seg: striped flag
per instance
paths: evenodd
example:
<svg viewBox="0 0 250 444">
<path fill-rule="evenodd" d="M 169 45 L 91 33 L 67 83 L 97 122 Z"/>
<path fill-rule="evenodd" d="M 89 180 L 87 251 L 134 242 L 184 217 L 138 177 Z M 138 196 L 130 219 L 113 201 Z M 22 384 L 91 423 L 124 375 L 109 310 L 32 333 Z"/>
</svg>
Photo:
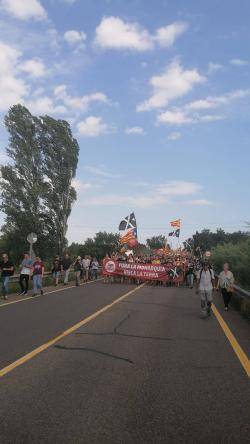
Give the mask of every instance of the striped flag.
<svg viewBox="0 0 250 444">
<path fill-rule="evenodd" d="M 128 230 L 126 234 L 120 238 L 120 244 L 123 244 L 121 245 L 128 243 L 130 240 L 137 239 L 137 229 L 135 228 L 131 228 L 133 229 Z"/>
<path fill-rule="evenodd" d="M 170 222 L 171 227 L 178 228 L 180 228 L 181 224 L 181 220 L 179 219 L 175 220 Z"/>
</svg>

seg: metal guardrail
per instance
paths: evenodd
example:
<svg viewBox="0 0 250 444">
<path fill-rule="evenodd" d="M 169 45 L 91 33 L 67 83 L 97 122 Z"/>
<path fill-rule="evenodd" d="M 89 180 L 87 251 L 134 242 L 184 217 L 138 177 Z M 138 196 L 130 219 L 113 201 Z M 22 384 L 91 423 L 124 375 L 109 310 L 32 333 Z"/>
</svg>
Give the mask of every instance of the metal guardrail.
<svg viewBox="0 0 250 444">
<path fill-rule="evenodd" d="M 238 297 L 250 300 L 250 292 L 246 290 L 245 290 L 240 287 L 236 285 L 234 285 L 235 291 L 235 293 Z"/>
<path fill-rule="evenodd" d="M 15 274 L 11 276 L 10 277 L 10 281 L 8 282 L 13 283 L 19 282 L 20 274 L 19 272 L 19 274 Z M 43 276 L 45 277 L 50 276 L 52 277 L 52 272 L 50 271 L 45 271 Z M 102 266 L 99 266 L 98 272 L 100 273 L 102 270 Z M 74 271 L 74 269 L 72 268 L 70 268 L 70 273 L 73 273 Z M 62 275 L 63 277 L 63 274 Z"/>
</svg>

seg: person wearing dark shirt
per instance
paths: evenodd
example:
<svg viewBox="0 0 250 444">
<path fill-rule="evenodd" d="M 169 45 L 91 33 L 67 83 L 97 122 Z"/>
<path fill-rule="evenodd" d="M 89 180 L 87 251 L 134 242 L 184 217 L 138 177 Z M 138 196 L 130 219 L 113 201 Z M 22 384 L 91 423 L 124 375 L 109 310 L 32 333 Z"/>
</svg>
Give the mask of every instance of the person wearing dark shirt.
<svg viewBox="0 0 250 444">
<path fill-rule="evenodd" d="M 67 285 L 68 283 L 69 275 L 70 271 L 70 267 L 72 263 L 72 262 L 68 254 L 65 254 L 64 258 L 62 259 L 61 266 L 61 272 L 63 273 L 64 277 L 64 285 Z"/>
<path fill-rule="evenodd" d="M 79 256 L 78 256 L 74 264 L 75 277 L 76 281 L 76 286 L 79 286 L 80 284 L 80 279 L 82 267 L 81 261 L 81 257 Z"/>
<path fill-rule="evenodd" d="M 188 269 L 186 273 L 187 285 L 188 285 L 190 289 L 192 289 L 194 284 L 194 264 L 190 262 L 188 265 Z"/>
<path fill-rule="evenodd" d="M 44 272 L 44 265 L 39 256 L 36 256 L 35 261 L 33 264 L 33 296 L 36 296 L 39 290 L 40 290 L 41 295 L 43 295 L 42 282 L 42 280 Z"/>
<path fill-rule="evenodd" d="M 54 280 L 55 286 L 59 285 L 58 284 L 61 271 L 61 264 L 59 256 L 56 256 L 53 263 L 52 268 L 52 273 Z"/>
<path fill-rule="evenodd" d="M 1 278 L 2 284 L 2 291 L 3 297 L 4 299 L 8 299 L 9 285 L 9 280 L 11 275 L 13 275 L 14 269 L 13 263 L 11 261 L 10 262 L 7 254 L 3 254 L 2 256 L 2 260 L 0 263 Z"/>
</svg>

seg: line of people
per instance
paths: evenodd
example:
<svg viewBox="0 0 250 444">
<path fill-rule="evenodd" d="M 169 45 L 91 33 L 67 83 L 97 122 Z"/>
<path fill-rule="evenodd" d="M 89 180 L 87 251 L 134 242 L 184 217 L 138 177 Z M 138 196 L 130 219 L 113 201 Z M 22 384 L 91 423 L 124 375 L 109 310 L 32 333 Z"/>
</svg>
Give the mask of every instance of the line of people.
<svg viewBox="0 0 250 444">
<path fill-rule="evenodd" d="M 80 285 L 81 281 L 86 282 L 90 280 L 96 280 L 98 277 L 99 263 L 96 257 L 87 256 L 83 257 L 79 256 L 73 261 L 67 253 L 62 259 L 57 255 L 54 259 L 51 270 L 54 280 L 54 285 L 57 286 L 61 277 L 63 280 L 63 285 L 67 285 L 69 280 L 69 273 L 73 268 L 75 275 L 75 282 L 76 286 Z"/>
<path fill-rule="evenodd" d="M 86 282 L 89 280 L 96 280 L 98 276 L 99 264 L 97 259 L 86 255 L 83 259 L 79 256 L 73 261 L 68 254 L 65 254 L 61 260 L 59 256 L 55 257 L 52 264 L 51 271 L 54 281 L 54 285 L 57 286 L 62 278 L 63 286 L 68 284 L 70 271 L 74 271 L 75 277 L 75 282 L 76 286 L 80 285 L 81 281 Z M 39 294 L 43 295 L 43 279 L 45 271 L 45 265 L 39 256 L 36 256 L 34 261 L 26 252 L 18 269 L 19 273 L 20 296 L 27 296 L 29 288 L 29 283 L 32 278 L 33 285 L 33 295 L 35 296 Z M 2 289 L 2 296 L 6 301 L 8 298 L 10 278 L 14 275 L 14 263 L 9 259 L 8 254 L 4 253 L 0 262 L 0 266 Z"/>
</svg>

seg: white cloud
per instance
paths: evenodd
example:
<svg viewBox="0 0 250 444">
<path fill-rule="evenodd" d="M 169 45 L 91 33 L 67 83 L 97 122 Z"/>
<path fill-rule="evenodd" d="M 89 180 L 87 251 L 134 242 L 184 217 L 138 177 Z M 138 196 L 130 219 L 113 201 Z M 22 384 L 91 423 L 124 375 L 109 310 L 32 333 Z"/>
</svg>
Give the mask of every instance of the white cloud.
<svg viewBox="0 0 250 444">
<path fill-rule="evenodd" d="M 212 202 L 206 199 L 193 199 L 195 200 L 190 200 L 185 203 L 191 205 L 196 206 L 207 206 L 212 205 Z"/>
<path fill-rule="evenodd" d="M 19 65 L 19 69 L 24 72 L 28 74 L 32 77 L 38 78 L 39 77 L 44 77 L 46 74 L 46 69 L 44 64 L 41 59 L 35 58 L 23 62 L 23 63 Z"/>
<path fill-rule="evenodd" d="M 156 192 L 160 194 L 160 195 L 169 196 L 178 196 L 190 195 L 195 194 L 201 191 L 202 187 L 199 184 L 182 180 L 177 180 L 179 181 L 170 181 L 164 184 L 158 185 L 156 188 Z"/>
<path fill-rule="evenodd" d="M 158 114 L 156 122 L 158 124 L 162 124 L 177 125 L 202 123 L 222 120 L 222 119 L 226 118 L 224 114 L 202 114 L 203 111 L 211 110 L 228 105 L 235 100 L 243 99 L 250 96 L 250 88 L 245 90 L 238 90 L 232 91 L 226 94 L 217 96 L 209 96 L 204 99 L 200 99 L 186 104 L 181 107 L 177 108 L 170 109 Z"/>
<path fill-rule="evenodd" d="M 168 47 L 172 46 L 176 39 L 186 31 L 188 27 L 187 23 L 183 22 L 175 22 L 171 24 L 161 28 L 157 29 L 154 39 L 158 42 L 160 46 L 164 47 Z"/>
<path fill-rule="evenodd" d="M 111 173 L 107 171 L 106 170 L 103 166 L 92 166 L 88 165 L 84 167 L 85 170 L 92 174 L 106 178 L 119 178 L 120 176 L 120 174 L 115 173 Z"/>
<path fill-rule="evenodd" d="M 88 183 L 83 183 L 81 180 L 77 179 L 73 179 L 72 181 L 72 185 L 76 190 L 78 192 L 83 192 L 88 190 L 92 188 L 93 186 L 92 184 Z"/>
<path fill-rule="evenodd" d="M 88 198 L 83 200 L 82 205 L 85 206 L 123 206 L 125 205 L 129 207 L 144 208 L 150 208 L 157 205 L 165 203 L 167 200 L 160 196 L 148 196 L 142 195 L 134 196 L 128 195 L 130 196 L 123 196 L 119 194 L 106 194 L 108 195 L 97 196 Z"/>
<path fill-rule="evenodd" d="M 196 119 L 197 122 L 208 122 L 217 121 L 225 119 L 225 116 L 221 115 L 203 115 L 201 116 L 197 116 Z"/>
<path fill-rule="evenodd" d="M 195 183 L 186 181 L 171 181 L 169 182 L 151 187 L 147 194 L 143 193 L 144 194 L 133 195 L 109 194 L 90 197 L 84 200 L 82 204 L 84 206 L 122 206 L 127 205 L 128 207 L 141 208 L 150 208 L 158 205 L 162 205 L 170 202 L 171 198 L 173 197 L 190 196 L 199 193 L 202 188 L 201 186 Z"/>
<path fill-rule="evenodd" d="M 181 138 L 181 133 L 177 132 L 173 132 L 169 134 L 168 137 L 169 140 L 173 141 L 177 140 Z"/>
<path fill-rule="evenodd" d="M 111 102 L 103 92 L 97 92 L 87 95 L 81 96 L 77 96 L 73 97 L 68 94 L 66 89 L 66 85 L 60 85 L 55 88 L 54 93 L 55 96 L 57 100 L 61 100 L 64 104 L 67 107 L 76 110 L 83 111 L 87 111 L 91 103 L 97 102 L 106 104 L 110 104 Z"/>
<path fill-rule="evenodd" d="M 46 18 L 47 16 L 46 12 L 39 0 L 0 0 L 0 9 L 20 20 L 30 20 L 28 19 L 42 20 Z"/>
<path fill-rule="evenodd" d="M 76 49 L 84 49 L 85 47 L 84 41 L 85 43 L 87 36 L 82 30 L 81 32 L 76 30 L 69 30 L 64 33 L 64 38 L 67 43 L 71 46 L 74 46 L 78 48 Z"/>
<path fill-rule="evenodd" d="M 222 69 L 223 67 L 223 65 L 216 63 L 210 62 L 208 65 L 208 74 L 213 74 L 213 73 L 218 71 Z"/>
<path fill-rule="evenodd" d="M 174 61 L 169 65 L 168 65 L 165 71 L 160 75 L 152 77 L 149 82 L 153 90 L 153 92 L 150 98 L 137 106 L 137 111 L 148 111 L 157 108 L 161 108 L 167 105 L 171 101 L 175 99 L 179 98 L 185 95 L 191 91 L 195 85 L 202 83 L 206 80 L 196 69 L 188 70 L 184 70 L 178 61 Z"/>
<path fill-rule="evenodd" d="M 249 61 L 237 58 L 235 59 L 233 59 L 229 62 L 233 65 L 238 66 L 245 66 L 249 65 L 250 62 Z"/>
<path fill-rule="evenodd" d="M 96 33 L 94 41 L 95 45 L 103 49 L 128 49 L 138 51 L 143 51 L 148 50 L 153 48 L 153 43 L 152 38 L 148 32 L 148 31 L 140 27 L 139 23 L 133 23 L 125 22 L 118 17 L 111 16 L 109 17 L 104 17 L 96 29 Z"/>
<path fill-rule="evenodd" d="M 111 16 L 109 17 L 103 17 L 100 23 L 96 29 L 94 43 L 98 48 L 106 49 L 143 51 L 152 50 L 155 46 L 155 44 L 159 44 L 162 47 L 170 47 L 180 35 L 184 33 L 188 27 L 186 23 L 182 22 L 175 22 L 169 25 L 157 29 L 153 35 L 147 29 L 143 28 L 136 22 L 126 22 L 118 17 Z"/>
<path fill-rule="evenodd" d="M 55 105 L 53 101 L 50 97 L 44 96 L 42 97 L 38 97 L 37 99 L 28 101 L 25 102 L 25 106 L 27 106 L 31 112 L 38 115 L 45 114 L 63 114 L 67 112 L 67 109 L 63 106 L 59 105 Z"/>
<path fill-rule="evenodd" d="M 250 89 L 245 89 L 247 90 L 238 90 L 232 91 L 226 94 L 217 96 L 209 96 L 204 99 L 197 100 L 189 103 L 185 105 L 185 109 L 188 110 L 202 110 L 216 108 L 220 106 L 229 104 L 231 101 L 239 99 L 244 99 L 244 98 L 249 96 L 250 94 Z"/>
<path fill-rule="evenodd" d="M 103 121 L 102 117 L 90 116 L 84 120 L 78 123 L 77 126 L 78 131 L 79 135 L 81 135 L 87 137 L 97 137 L 103 134 L 108 134 L 111 130 L 111 128 Z"/>
<path fill-rule="evenodd" d="M 175 109 L 177 110 L 164 111 L 166 112 L 160 113 L 157 117 L 157 124 L 159 124 L 177 125 L 177 126 L 185 124 L 193 124 L 201 122 L 209 122 L 216 121 L 224 119 L 224 116 L 220 115 L 200 115 L 196 113 L 197 114 L 191 115 L 187 114 L 186 112 L 179 109 Z"/>
<path fill-rule="evenodd" d="M 175 110 L 171 111 L 166 111 L 162 113 L 157 116 L 157 123 L 160 124 L 160 123 L 167 124 L 179 125 L 193 123 L 193 119 L 180 110 Z"/>
<path fill-rule="evenodd" d="M 17 66 L 21 56 L 21 52 L 18 51 L 14 48 L 4 43 L 0 42 L 0 68 L 1 66 L 0 75 L 0 111 L 5 111 L 11 106 L 22 101 L 28 93 L 28 85 L 24 80 L 17 76 Z"/>
<path fill-rule="evenodd" d="M 125 133 L 129 135 L 134 134 L 139 134 L 137 135 L 145 134 L 144 130 L 143 128 L 138 126 L 133 126 L 135 127 L 129 127 L 125 129 Z"/>
</svg>

